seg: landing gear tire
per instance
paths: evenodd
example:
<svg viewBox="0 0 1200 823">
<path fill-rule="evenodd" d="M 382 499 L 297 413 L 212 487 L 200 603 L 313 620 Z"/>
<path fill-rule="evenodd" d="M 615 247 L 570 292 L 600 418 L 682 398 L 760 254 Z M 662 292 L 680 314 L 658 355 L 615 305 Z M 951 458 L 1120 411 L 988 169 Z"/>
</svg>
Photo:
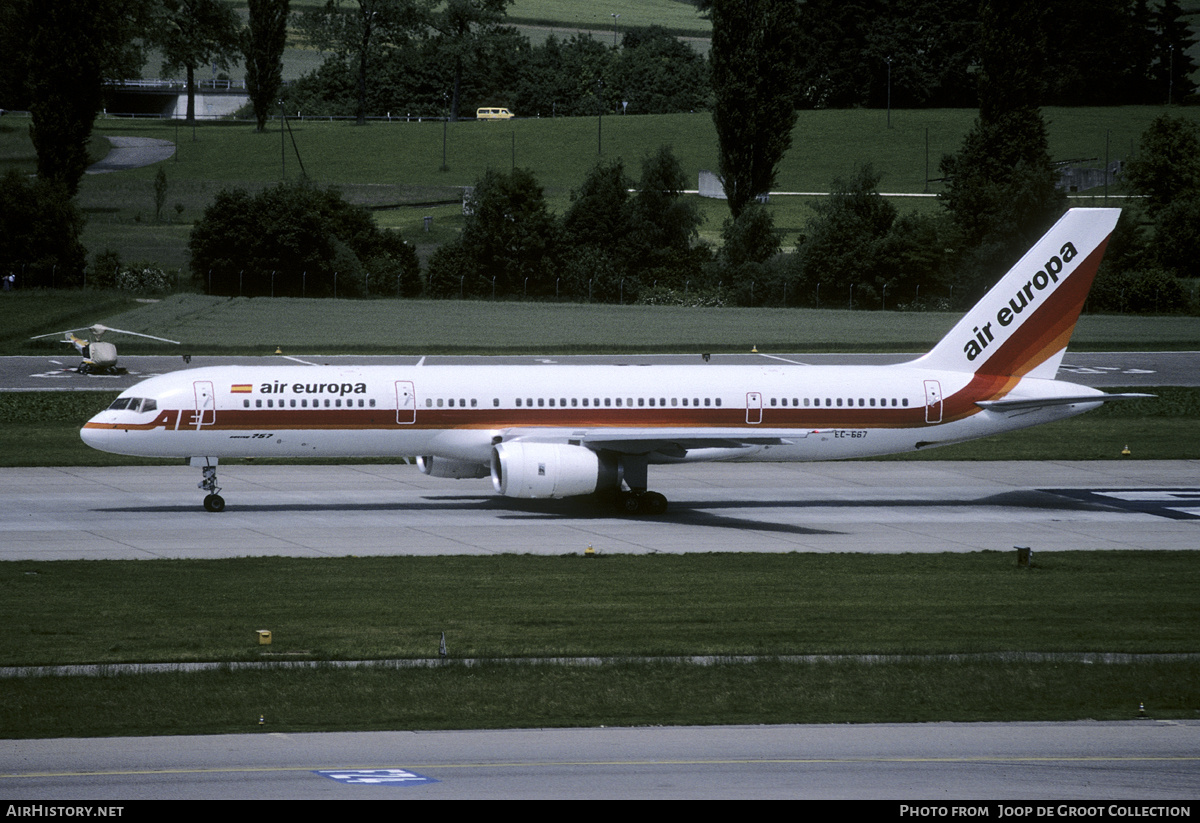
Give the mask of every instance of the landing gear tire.
<svg viewBox="0 0 1200 823">
<path fill-rule="evenodd" d="M 668 502 L 665 496 L 656 492 L 646 492 L 642 497 L 642 509 L 644 513 L 651 515 L 660 515 L 666 512 L 668 507 Z"/>
<path fill-rule="evenodd" d="M 627 514 L 635 516 L 640 515 L 661 515 L 667 511 L 668 503 L 666 496 L 656 492 L 623 492 L 620 497 L 619 504 L 622 510 Z"/>
<path fill-rule="evenodd" d="M 622 495 L 621 504 L 622 509 L 628 514 L 633 515 L 637 515 L 641 513 L 642 505 L 641 496 L 635 493 L 627 493 Z"/>
<path fill-rule="evenodd" d="M 210 494 L 205 497 L 203 504 L 205 509 L 210 512 L 220 512 L 224 510 L 225 506 L 225 501 L 220 495 L 214 494 Z"/>
</svg>

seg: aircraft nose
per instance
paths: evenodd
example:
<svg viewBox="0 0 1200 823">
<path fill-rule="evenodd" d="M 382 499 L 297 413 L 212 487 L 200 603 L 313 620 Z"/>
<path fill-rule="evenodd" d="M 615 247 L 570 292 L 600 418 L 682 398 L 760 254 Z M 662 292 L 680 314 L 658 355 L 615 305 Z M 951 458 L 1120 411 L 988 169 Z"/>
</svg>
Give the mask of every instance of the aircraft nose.
<svg viewBox="0 0 1200 823">
<path fill-rule="evenodd" d="M 88 421 L 80 431 L 80 437 L 85 444 L 97 450 L 106 450 L 105 446 L 111 438 L 111 430 L 98 427 L 97 422 L 99 415 Z"/>
</svg>

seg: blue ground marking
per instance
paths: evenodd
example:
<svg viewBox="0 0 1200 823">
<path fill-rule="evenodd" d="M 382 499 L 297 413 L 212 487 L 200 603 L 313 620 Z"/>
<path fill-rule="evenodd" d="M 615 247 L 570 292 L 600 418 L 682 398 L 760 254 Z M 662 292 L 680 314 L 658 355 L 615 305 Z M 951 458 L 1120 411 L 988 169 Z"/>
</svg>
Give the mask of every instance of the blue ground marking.
<svg viewBox="0 0 1200 823">
<path fill-rule="evenodd" d="M 314 773 L 326 777 L 341 783 L 367 785 L 397 785 L 404 786 L 423 785 L 440 782 L 440 781 L 403 769 L 348 769 L 344 770 L 319 770 Z"/>
</svg>

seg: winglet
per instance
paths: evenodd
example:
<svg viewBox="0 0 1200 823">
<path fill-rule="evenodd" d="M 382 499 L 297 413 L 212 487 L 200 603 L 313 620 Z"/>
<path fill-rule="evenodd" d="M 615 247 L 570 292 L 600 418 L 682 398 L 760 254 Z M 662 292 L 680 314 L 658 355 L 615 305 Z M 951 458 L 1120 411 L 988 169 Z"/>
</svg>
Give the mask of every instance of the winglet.
<svg viewBox="0 0 1200 823">
<path fill-rule="evenodd" d="M 915 367 L 1019 377 L 1029 375 L 1052 379 L 1056 373 L 1120 213 L 1120 209 L 1071 209 L 1035 244 L 930 352 L 913 363 Z"/>
</svg>

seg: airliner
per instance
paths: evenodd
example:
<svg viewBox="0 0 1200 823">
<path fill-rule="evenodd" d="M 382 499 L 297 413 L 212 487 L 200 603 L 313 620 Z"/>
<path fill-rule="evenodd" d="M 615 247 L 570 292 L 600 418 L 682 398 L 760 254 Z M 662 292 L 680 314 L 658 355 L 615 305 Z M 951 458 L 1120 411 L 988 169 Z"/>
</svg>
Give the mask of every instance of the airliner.
<svg viewBox="0 0 1200 823">
<path fill-rule="evenodd" d="M 202 471 L 203 508 L 214 513 L 226 508 L 216 481 L 219 458 L 413 456 L 423 474 L 446 478 L 491 478 L 497 493 L 514 498 L 555 498 L 597 494 L 611 496 L 628 515 L 664 513 L 668 498 L 647 488 L 648 466 L 701 461 L 817 461 L 919 451 L 1058 420 L 1093 409 L 1105 401 L 1143 395 L 1116 395 L 1054 379 L 1118 216 L 1120 209 L 1072 209 L 926 354 L 910 362 L 886 366 L 813 366 L 773 361 L 759 366 L 703 364 L 624 367 L 615 365 L 479 366 L 349 366 L 281 365 L 196 368 L 152 377 L 129 389 L 82 427 L 81 438 L 93 448 L 125 455 L 182 458 Z"/>
</svg>

